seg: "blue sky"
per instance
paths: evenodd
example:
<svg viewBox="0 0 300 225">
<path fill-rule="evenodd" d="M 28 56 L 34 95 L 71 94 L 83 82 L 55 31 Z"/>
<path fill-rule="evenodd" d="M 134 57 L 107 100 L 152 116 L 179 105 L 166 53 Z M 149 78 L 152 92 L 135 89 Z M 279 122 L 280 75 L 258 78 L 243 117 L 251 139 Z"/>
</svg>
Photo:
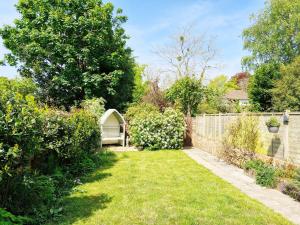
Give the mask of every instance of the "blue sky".
<svg viewBox="0 0 300 225">
<path fill-rule="evenodd" d="M 219 52 L 218 62 L 223 65 L 217 70 L 207 72 L 207 77 L 212 78 L 220 74 L 224 74 L 228 76 L 233 75 L 241 70 L 240 60 L 242 56 L 248 54 L 243 49 L 241 34 L 242 30 L 250 25 L 249 16 L 264 7 L 264 0 L 165 0 L 154 0 L 150 1 L 132 0 L 111 0 L 116 8 L 122 8 L 124 14 L 128 16 L 128 21 L 124 26 L 130 38 L 128 45 L 132 48 L 139 63 L 148 64 L 153 66 L 158 65 L 159 60 L 153 51 L 156 47 L 167 42 L 170 35 L 176 31 L 179 27 L 189 24 L 194 24 L 196 32 L 205 33 L 209 36 L 216 37 L 215 44 Z M 0 0 L 0 27 L 4 24 L 10 24 L 18 15 L 14 7 L 17 0 Z M 16 77 L 17 73 L 16 69 L 11 67 L 0 67 L 0 76 Z M 3 55 L 6 51 L 7 52 L 0 39 L 0 59 Z"/>
</svg>

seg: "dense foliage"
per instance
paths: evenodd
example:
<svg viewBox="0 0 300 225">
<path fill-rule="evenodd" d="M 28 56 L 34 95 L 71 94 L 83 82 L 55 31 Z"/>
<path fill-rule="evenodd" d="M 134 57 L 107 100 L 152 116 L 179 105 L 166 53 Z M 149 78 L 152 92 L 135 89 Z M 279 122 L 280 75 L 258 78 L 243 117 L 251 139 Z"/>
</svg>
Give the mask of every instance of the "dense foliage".
<svg viewBox="0 0 300 225">
<path fill-rule="evenodd" d="M 204 90 L 204 98 L 203 102 L 200 103 L 198 107 L 198 113 L 209 113 L 207 114 L 222 112 L 231 112 L 233 111 L 232 106 L 224 101 L 224 95 L 230 91 L 240 89 L 237 85 L 237 81 L 236 79 L 232 79 L 228 80 L 228 79 L 225 75 L 221 75 L 211 80 Z"/>
<path fill-rule="evenodd" d="M 256 179 L 256 183 L 263 186 L 268 187 L 275 187 L 275 186 L 277 182 L 276 168 L 275 168 L 272 166 L 267 164 L 260 160 L 248 160 L 250 161 L 246 162 L 245 167 L 246 170 L 253 170 Z"/>
<path fill-rule="evenodd" d="M 95 117 L 89 111 L 76 109 L 69 113 L 52 109 L 39 107 L 35 101 L 33 96 L 26 91 L 30 89 L 30 85 L 26 89 L 28 82 L 22 80 L 12 82 L 6 79 L 2 79 L 2 89 L 0 93 L 0 207 L 4 208 L 18 215 L 25 215 L 34 218 L 33 222 L 40 223 L 53 214 L 48 210 L 57 206 L 56 198 L 61 194 L 58 190 L 66 184 L 66 177 L 78 176 L 94 166 L 92 158 L 95 151 L 99 146 L 100 140 L 100 130 Z"/>
<path fill-rule="evenodd" d="M 167 108 L 164 113 L 160 113 L 154 111 L 147 114 L 143 113 L 137 115 L 131 122 L 129 129 L 130 133 L 130 137 L 133 144 L 139 147 L 152 150 L 167 149 L 178 149 L 183 146 L 183 142 L 185 127 L 183 114 L 171 108 Z"/>
<path fill-rule="evenodd" d="M 2 225 L 22 225 L 30 222 L 31 221 L 27 218 L 19 216 L 16 216 L 14 215 L 2 208 L 0 208 L 0 221 Z"/>
<path fill-rule="evenodd" d="M 289 93 L 282 91 L 277 86 L 275 93 L 278 93 L 273 95 L 273 90 L 278 80 L 281 76 L 284 81 L 278 83 L 276 86 L 284 85 L 286 82 L 285 75 L 280 75 L 280 65 L 286 65 L 292 62 L 300 53 L 300 34 L 299 30 L 300 12 L 300 2 L 297 0 L 269 0 L 271 1 L 266 1 L 265 8 L 257 14 L 252 17 L 253 24 L 248 28 L 243 31 L 244 44 L 244 48 L 250 51 L 251 55 L 243 58 L 243 64 L 250 69 L 254 69 L 255 73 L 252 79 L 249 92 L 251 101 L 254 105 L 256 110 L 264 111 L 277 110 L 283 110 L 287 109 L 287 101 L 296 102 Z M 280 101 L 285 99 L 289 99 L 282 104 Z M 285 87 L 287 87 L 294 82 L 292 81 Z M 281 92 L 279 97 L 278 91 Z M 293 87 L 297 86 L 293 83 Z"/>
<path fill-rule="evenodd" d="M 300 33 L 299 29 L 300 11 L 300 0 L 271 0 L 266 2 L 265 8 L 257 14 L 252 17 L 253 24 L 248 28 L 243 31 L 244 44 L 244 48 L 250 51 L 251 55 L 244 58 L 244 64 L 251 68 L 255 68 L 261 64 L 273 62 L 277 64 L 284 63 L 290 63 L 294 58 L 300 54 Z"/>
<path fill-rule="evenodd" d="M 146 66 L 147 65 L 136 65 L 134 68 L 134 81 L 133 98 L 133 102 L 136 103 L 140 102 L 142 99 L 146 94 L 149 89 L 148 82 L 143 80 L 143 74 L 145 70 Z"/>
<path fill-rule="evenodd" d="M 127 19 L 119 8 L 115 14 L 112 3 L 104 3 L 100 0 L 75 0 L 71 1 L 67 0 L 56 1 L 48 0 L 21 0 L 15 5 L 21 16 L 11 25 L 7 25 L 0 29 L 0 33 L 5 45 L 11 52 L 5 56 L 5 62 L 11 65 L 17 65 L 22 77 L 32 77 L 40 88 L 43 98 L 47 103 L 57 106 L 64 106 L 68 108 L 86 98 L 101 97 L 107 100 L 107 107 L 122 109 L 132 98 L 132 94 L 134 74 L 133 70 L 134 62 L 130 50 L 126 45 L 127 37 L 122 25 Z"/>
<path fill-rule="evenodd" d="M 275 86 L 273 90 L 273 97 L 274 109 L 281 111 L 283 111 L 287 109 L 294 111 L 299 111 L 300 109 L 300 57 L 297 57 L 292 63 L 281 67 L 281 79 L 280 79 L 275 82 Z"/>
<path fill-rule="evenodd" d="M 252 103 L 258 111 L 271 111 L 273 108 L 273 98 L 272 91 L 274 87 L 275 81 L 279 79 L 280 77 L 279 66 L 275 64 L 262 64 L 262 65 L 258 67 L 255 71 L 254 75 L 251 77 L 249 87 L 249 99 L 250 97 Z"/>
<path fill-rule="evenodd" d="M 106 101 L 102 98 L 92 98 L 94 99 L 90 99 L 84 100 L 81 104 L 82 108 L 90 113 L 99 121 L 100 121 L 101 117 L 105 110 L 104 106 L 105 102 Z"/>
<path fill-rule="evenodd" d="M 193 77 L 189 77 L 187 76 L 177 80 L 167 91 L 166 94 L 167 99 L 171 101 L 173 103 L 178 105 L 178 106 L 185 115 L 193 115 L 197 112 L 197 108 L 199 104 L 203 99 L 204 95 L 204 89 L 202 85 L 201 81 Z"/>
<path fill-rule="evenodd" d="M 138 103 L 140 104 L 135 104 L 130 106 L 127 110 L 125 115 L 125 119 L 129 125 L 133 119 L 137 117 L 145 117 L 150 114 L 154 113 L 158 113 L 159 112 L 159 108 L 154 105 L 147 103 Z"/>
</svg>

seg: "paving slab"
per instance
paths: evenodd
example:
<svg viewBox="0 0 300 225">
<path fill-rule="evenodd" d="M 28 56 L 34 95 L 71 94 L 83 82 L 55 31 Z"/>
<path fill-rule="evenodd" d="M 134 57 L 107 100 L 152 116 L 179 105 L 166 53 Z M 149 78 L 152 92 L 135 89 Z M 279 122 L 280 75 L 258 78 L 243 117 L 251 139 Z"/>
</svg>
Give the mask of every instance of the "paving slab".
<svg viewBox="0 0 300 225">
<path fill-rule="evenodd" d="M 246 175 L 243 170 L 232 165 L 230 165 L 220 160 L 216 157 L 204 151 L 199 149 L 194 148 L 192 149 L 187 149 L 183 150 L 186 154 L 198 163 L 202 165 L 207 168 L 215 174 L 233 185 L 252 198 L 257 200 L 294 223 L 300 225 L 300 203 L 296 201 L 287 195 L 284 194 L 277 190 L 273 189 L 265 188 L 256 184 L 254 179 Z"/>
</svg>

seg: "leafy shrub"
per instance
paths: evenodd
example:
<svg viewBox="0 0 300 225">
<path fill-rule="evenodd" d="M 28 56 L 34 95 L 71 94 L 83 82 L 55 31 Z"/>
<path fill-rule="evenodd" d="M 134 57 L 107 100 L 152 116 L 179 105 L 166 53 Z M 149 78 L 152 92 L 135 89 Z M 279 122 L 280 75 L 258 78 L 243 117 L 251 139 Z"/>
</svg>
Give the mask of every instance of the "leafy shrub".
<svg viewBox="0 0 300 225">
<path fill-rule="evenodd" d="M 287 182 L 285 183 L 284 184 L 282 188 L 282 192 L 290 196 L 295 199 L 295 200 L 300 201 L 300 169 L 297 169 L 295 173 L 295 176 Z"/>
<path fill-rule="evenodd" d="M 21 94 L 17 93 L 13 96 L 1 96 L 0 105 L 0 158 L 1 162 L 0 167 L 0 178 L 6 175 L 11 176 L 21 174 L 30 166 L 32 158 L 39 150 L 43 141 L 41 133 L 41 123 L 40 114 L 35 102 L 33 96 L 29 96 L 23 97 Z"/>
<path fill-rule="evenodd" d="M 100 130 L 95 117 L 88 112 L 83 110 L 74 110 L 70 113 L 48 109 L 46 110 L 42 110 L 43 126 L 42 124 L 43 142 L 40 153 L 35 158 L 33 165 L 35 169 L 41 169 L 47 173 L 51 173 L 55 170 L 57 166 L 65 168 L 73 167 L 87 155 L 91 154 L 99 147 L 100 139 Z"/>
<path fill-rule="evenodd" d="M 274 187 L 276 184 L 277 179 L 276 178 L 276 171 L 274 167 L 270 166 L 265 166 L 260 169 L 256 171 L 256 183 L 266 187 Z"/>
<path fill-rule="evenodd" d="M 21 94 L 22 96 L 31 95 L 36 97 L 37 92 L 37 88 L 35 84 L 32 80 L 28 78 L 18 79 L 9 79 L 5 77 L 0 77 L 0 84 L 1 96 L 6 96 L 10 95 L 11 96 L 17 93 Z"/>
<path fill-rule="evenodd" d="M 200 79 L 196 79 L 195 77 L 184 76 L 184 77 L 179 79 L 167 90 L 166 94 L 166 98 L 173 103 L 176 103 L 185 115 L 190 114 L 188 115 L 193 115 L 197 112 L 197 108 L 199 104 L 203 100 L 204 96 L 204 89 Z"/>
<path fill-rule="evenodd" d="M 97 120 L 90 110 L 79 109 L 75 109 L 70 112 L 65 112 L 53 109 L 43 108 L 38 106 L 33 96 L 29 93 L 31 89 L 26 89 L 27 86 L 12 87 L 10 83 L 3 84 L 0 79 L 0 85 L 3 89 L 0 93 L 0 206 L 8 210 L 17 215 L 27 215 L 35 219 L 36 224 L 43 224 L 46 218 L 57 213 L 57 198 L 62 187 L 66 181 L 72 177 L 80 175 L 95 168 L 92 157 L 100 142 L 100 129 L 98 125 Z M 52 214 L 48 209 L 52 209 Z"/>
<path fill-rule="evenodd" d="M 30 220 L 28 218 L 19 216 L 16 216 L 2 208 L 0 208 L 0 224 L 3 225 L 22 225 L 29 222 Z"/>
<path fill-rule="evenodd" d="M 263 161 L 259 160 L 251 160 L 245 163 L 245 169 L 248 170 L 254 170 L 255 172 L 256 183 L 263 186 L 268 187 L 273 187 L 276 185 L 277 181 L 277 173 L 276 168 L 273 167 L 273 166 L 265 164 Z"/>
<path fill-rule="evenodd" d="M 130 130 L 131 140 L 135 145 L 144 148 L 152 150 L 163 149 L 180 149 L 183 145 L 183 139 L 185 127 L 184 122 L 184 117 L 181 113 L 168 107 L 164 113 L 154 112 L 146 114 L 141 114 L 137 116 L 133 119 L 129 129 Z"/>
<path fill-rule="evenodd" d="M 158 113 L 159 111 L 158 107 L 157 107 L 154 105 L 147 103 L 142 103 L 138 104 L 135 104 L 129 107 L 126 112 L 125 116 L 125 120 L 130 124 L 130 123 L 134 118 L 139 117 L 145 117 L 145 116 L 154 112 L 154 113 Z"/>
<path fill-rule="evenodd" d="M 260 160 L 257 160 L 253 159 L 255 160 L 250 160 L 245 163 L 244 168 L 246 170 L 258 170 L 264 166 L 264 162 Z"/>
<path fill-rule="evenodd" d="M 94 98 L 92 99 L 84 100 L 81 104 L 81 105 L 84 109 L 86 111 L 90 112 L 93 116 L 97 118 L 98 120 L 99 121 L 101 117 L 105 110 L 104 106 L 105 102 L 106 101 L 102 98 Z"/>
<path fill-rule="evenodd" d="M 255 152 L 259 150 L 261 146 L 260 136 L 257 118 L 243 114 L 230 124 L 224 137 L 223 144 L 223 152 L 221 153 L 223 158 L 230 163 L 234 164 L 240 167 L 244 165 L 245 162 L 253 158 L 255 154 Z"/>
<path fill-rule="evenodd" d="M 267 122 L 266 120 L 266 126 L 269 127 L 279 127 L 280 125 L 280 123 L 277 118 L 272 116 L 272 117 L 269 118 Z"/>
<path fill-rule="evenodd" d="M 34 219 L 40 223 L 44 222 L 46 218 L 50 216 L 48 208 L 55 204 L 56 199 L 55 186 L 55 181 L 49 176 L 34 174 L 27 174 L 22 177 L 16 177 L 10 181 L 9 185 L 13 193 L 9 193 L 9 197 L 6 201 L 7 206 L 12 212 L 19 214 L 23 214 L 34 217 Z"/>
<path fill-rule="evenodd" d="M 294 164 L 286 163 L 282 165 L 278 166 L 280 167 L 276 167 L 277 169 L 277 176 L 281 178 L 288 179 L 294 179 L 297 173 L 297 168 Z"/>
</svg>

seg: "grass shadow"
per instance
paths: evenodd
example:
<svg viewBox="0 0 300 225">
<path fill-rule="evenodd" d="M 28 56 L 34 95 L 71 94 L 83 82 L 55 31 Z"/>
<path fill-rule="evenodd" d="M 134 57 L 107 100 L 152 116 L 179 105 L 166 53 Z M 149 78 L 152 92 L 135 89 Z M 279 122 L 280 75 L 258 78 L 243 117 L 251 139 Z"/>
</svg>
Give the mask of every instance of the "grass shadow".
<svg viewBox="0 0 300 225">
<path fill-rule="evenodd" d="M 99 181 L 108 177 L 112 176 L 112 174 L 110 173 L 100 172 L 96 172 L 95 174 L 88 176 L 83 177 L 82 180 L 83 183 L 88 183 L 96 181 Z"/>
<path fill-rule="evenodd" d="M 96 196 L 83 196 L 67 197 L 65 201 L 63 215 L 65 215 L 60 218 L 55 220 L 51 224 L 63 225 L 68 224 L 72 224 L 79 220 L 81 220 L 89 217 L 96 211 L 102 210 L 106 208 L 108 203 L 112 202 L 112 197 L 108 196 L 108 195 L 103 193 L 103 194 Z"/>
<path fill-rule="evenodd" d="M 96 155 L 96 162 L 98 171 L 100 169 L 102 170 L 107 169 L 111 167 L 118 161 L 116 153 L 109 151 L 104 149 L 104 150 L 99 151 Z"/>
<path fill-rule="evenodd" d="M 78 220 L 86 218 L 92 215 L 93 212 L 95 211 L 104 209 L 109 202 L 113 199 L 105 193 L 100 194 L 95 196 L 86 192 L 81 190 L 81 185 L 98 181 L 102 180 L 108 177 L 112 176 L 112 174 L 104 171 L 114 166 L 118 159 L 116 153 L 109 151 L 103 150 L 96 153 L 93 161 L 94 161 L 96 165 L 94 170 L 88 173 L 83 176 L 79 177 L 80 184 L 70 187 L 66 191 L 67 194 L 61 197 L 63 210 L 61 216 L 59 216 L 59 221 L 57 218 L 53 218 L 48 224 L 72 224 Z M 81 193 L 80 192 L 84 193 L 83 195 L 77 194 L 73 195 L 71 194 L 75 192 Z"/>
</svg>

